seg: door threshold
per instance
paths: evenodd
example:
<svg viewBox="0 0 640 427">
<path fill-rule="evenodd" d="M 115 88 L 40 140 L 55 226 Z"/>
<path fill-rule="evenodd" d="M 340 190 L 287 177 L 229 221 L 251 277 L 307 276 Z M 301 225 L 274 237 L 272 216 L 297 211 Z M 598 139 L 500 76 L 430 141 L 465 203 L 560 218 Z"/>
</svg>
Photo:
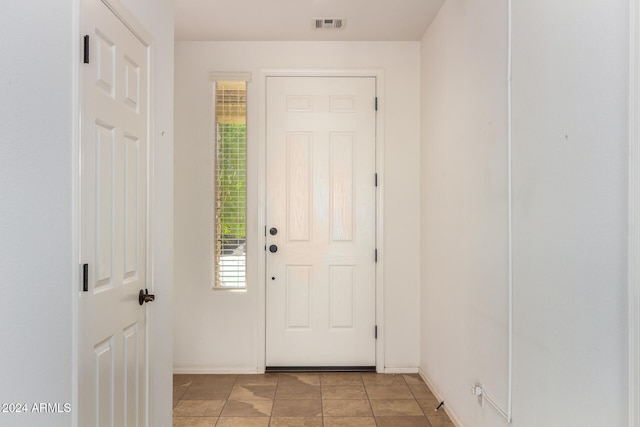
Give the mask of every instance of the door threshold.
<svg viewBox="0 0 640 427">
<path fill-rule="evenodd" d="M 267 366 L 264 372 L 271 373 L 276 373 L 281 372 L 285 373 L 290 372 L 290 373 L 311 372 L 376 372 L 376 366 Z"/>
</svg>

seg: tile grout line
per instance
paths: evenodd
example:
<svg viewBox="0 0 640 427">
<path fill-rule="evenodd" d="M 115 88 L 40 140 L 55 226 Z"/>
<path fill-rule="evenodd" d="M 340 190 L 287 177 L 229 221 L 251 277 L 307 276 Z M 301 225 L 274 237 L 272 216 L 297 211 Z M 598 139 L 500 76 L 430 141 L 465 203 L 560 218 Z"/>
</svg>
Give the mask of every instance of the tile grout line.
<svg viewBox="0 0 640 427">
<path fill-rule="evenodd" d="M 214 425 L 214 427 L 218 425 L 219 424 L 222 417 L 222 414 L 230 399 L 231 394 L 236 385 L 238 380 L 238 376 L 236 376 L 227 396 L 222 407 Z"/>
<path fill-rule="evenodd" d="M 359 373 L 357 377 L 357 381 L 349 381 L 345 382 L 337 381 L 334 385 L 332 380 L 319 375 L 320 406 L 321 413 L 318 417 L 324 427 L 326 419 L 324 409 L 324 403 L 334 399 L 325 399 L 325 391 L 327 387 L 356 386 L 360 386 L 364 392 L 371 415 L 372 425 L 378 426 L 380 425 L 373 409 L 373 400 L 366 382 L 365 374 Z M 402 380 L 396 381 L 391 378 L 390 381 L 386 381 L 389 377 L 385 378 L 380 384 L 375 377 L 369 386 L 374 387 L 374 391 L 378 392 L 378 388 L 393 387 L 401 384 L 409 389 L 411 398 L 410 400 L 416 403 L 420 408 L 422 413 L 420 417 L 426 420 L 428 426 L 432 424 L 426 413 L 427 408 L 423 408 L 420 404 L 418 394 L 423 393 L 418 384 L 408 380 L 408 375 L 401 375 Z M 222 399 L 223 403 L 216 420 L 214 426 L 222 425 L 222 414 L 229 402 L 234 390 L 239 387 L 250 387 L 269 385 L 260 381 L 253 384 L 251 380 L 244 384 L 240 376 L 234 376 L 227 393 L 225 394 L 226 398 Z M 274 390 L 271 399 L 271 412 L 267 418 L 270 426 L 274 419 L 274 410 L 278 393 L 281 387 L 286 386 L 282 381 L 282 374 L 274 375 Z M 185 401 L 184 396 L 188 395 L 189 391 L 199 383 L 194 379 L 188 383 L 173 407 L 174 410 L 182 401 Z M 365 415 L 349 414 L 345 414 L 344 417 L 360 417 Z M 410 416 L 408 415 L 393 415 L 393 417 Z M 195 417 L 199 415 L 189 415 L 185 414 L 184 417 L 192 416 Z M 356 397 L 349 399 L 337 399 L 340 400 L 352 400 Z M 393 396 L 386 398 L 393 400 Z M 330 395 L 329 391 L 326 395 Z"/>
</svg>

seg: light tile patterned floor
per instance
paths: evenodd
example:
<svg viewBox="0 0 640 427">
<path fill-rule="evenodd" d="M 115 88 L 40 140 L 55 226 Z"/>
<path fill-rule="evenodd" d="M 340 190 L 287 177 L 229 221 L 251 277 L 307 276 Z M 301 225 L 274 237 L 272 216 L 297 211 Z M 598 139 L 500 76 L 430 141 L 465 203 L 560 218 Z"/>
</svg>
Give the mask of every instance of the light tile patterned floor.
<svg viewBox="0 0 640 427">
<path fill-rule="evenodd" d="M 174 375 L 174 409 L 173 427 L 212 427 L 380 427 L 455 427 L 444 411 L 434 412 L 439 403 L 426 385 L 418 375 L 399 375 L 364 373 L 280 373 L 259 375 Z"/>
</svg>

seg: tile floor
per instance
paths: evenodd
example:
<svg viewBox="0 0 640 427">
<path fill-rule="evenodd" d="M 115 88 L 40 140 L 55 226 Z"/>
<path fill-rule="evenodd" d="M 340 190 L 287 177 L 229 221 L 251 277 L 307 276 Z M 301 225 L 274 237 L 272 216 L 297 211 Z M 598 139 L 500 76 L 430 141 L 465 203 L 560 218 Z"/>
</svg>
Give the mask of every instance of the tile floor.
<svg viewBox="0 0 640 427">
<path fill-rule="evenodd" d="M 444 411 L 435 412 L 438 402 L 426 385 L 418 375 L 399 375 L 364 373 L 279 373 L 259 375 L 174 375 L 174 395 L 173 426 L 262 427 L 385 427 L 455 427 Z"/>
</svg>

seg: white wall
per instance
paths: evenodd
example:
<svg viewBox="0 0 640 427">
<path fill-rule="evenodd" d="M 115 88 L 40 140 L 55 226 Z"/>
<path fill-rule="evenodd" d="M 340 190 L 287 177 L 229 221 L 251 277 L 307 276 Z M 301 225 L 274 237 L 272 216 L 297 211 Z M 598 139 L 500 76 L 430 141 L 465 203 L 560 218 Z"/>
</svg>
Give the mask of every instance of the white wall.
<svg viewBox="0 0 640 427">
<path fill-rule="evenodd" d="M 624 426 L 627 418 L 627 310 L 626 297 L 627 163 L 628 15 L 629 2 L 624 0 L 601 2 L 592 0 L 559 2 L 546 0 L 537 2 L 514 2 L 513 16 L 514 264 L 514 324 L 516 335 L 514 343 L 514 416 L 523 419 L 522 425 L 538 425 L 553 422 L 557 425 Z M 539 407 L 547 408 L 542 418 Z"/>
<path fill-rule="evenodd" d="M 174 324 L 174 365 L 177 372 L 256 371 L 259 355 L 265 350 L 258 347 L 258 284 L 257 258 L 264 255 L 248 238 L 249 285 L 246 292 L 214 291 L 210 290 L 212 217 L 211 86 L 208 80 L 208 71 L 251 71 L 255 79 L 248 89 L 249 154 L 248 199 L 248 236 L 257 236 L 257 164 L 259 72 L 266 69 L 384 69 L 385 91 L 380 97 L 385 109 L 385 161 L 384 249 L 385 313 L 384 323 L 386 368 L 417 369 L 419 359 L 419 153 L 419 43 L 243 42 L 181 42 L 176 44 L 176 101 L 175 202 L 176 272 Z"/>
<path fill-rule="evenodd" d="M 0 355 L 0 402 L 53 403 L 72 403 L 74 386 L 73 346 L 74 336 L 74 300 L 78 290 L 77 203 L 77 119 L 76 79 L 80 65 L 79 0 L 61 0 L 54 2 L 14 2 L 4 5 L 0 20 L 1 51 L 0 75 L 0 292 L 2 351 Z M 156 41 L 154 96 L 158 104 L 153 119 L 155 132 L 167 130 L 166 138 L 157 140 L 155 149 L 156 187 L 165 190 L 155 197 L 156 215 L 151 219 L 155 232 L 153 271 L 156 289 L 164 289 L 157 302 L 165 305 L 165 314 L 160 314 L 157 325 L 168 338 L 169 346 L 159 358 L 165 366 L 154 366 L 153 384 L 167 388 L 166 393 L 154 393 L 154 426 L 171 426 L 171 406 L 170 383 L 163 379 L 171 376 L 170 319 L 170 290 L 172 276 L 171 243 L 172 96 L 173 2 L 146 0 L 142 2 L 126 1 Z M 72 426 L 72 414 L 32 414 L 0 414 L 0 424 L 15 426 Z M 164 376 L 154 374 L 163 369 Z"/>
<path fill-rule="evenodd" d="M 539 2 L 513 2 L 512 146 L 513 188 L 513 425 L 517 427 L 546 425 L 569 426 L 625 426 L 627 414 L 626 375 L 626 227 L 628 2 L 569 1 L 560 3 L 547 0 Z M 506 1 L 474 2 L 448 0 L 422 40 L 422 292 L 421 369 L 461 425 L 478 427 L 508 425 L 488 404 L 482 410 L 468 390 L 475 380 L 484 383 L 490 395 L 506 410 L 508 388 L 506 356 L 507 273 L 505 237 L 506 181 L 507 24 Z"/>
<path fill-rule="evenodd" d="M 1 51 L 0 77 L 0 301 L 2 348 L 0 355 L 0 402 L 72 402 L 72 361 L 70 357 L 72 346 L 72 299 L 71 295 L 73 243 L 72 176 L 73 165 L 72 96 L 73 92 L 71 43 L 73 0 L 34 3 L 14 2 L 4 5 L 0 20 Z M 0 417 L 0 424 L 19 426 L 39 425 L 66 426 L 71 425 L 71 414 L 47 415 L 2 413 Z"/>
<path fill-rule="evenodd" d="M 494 400 L 506 408 L 508 375 L 508 250 L 507 99 L 507 77 L 506 1 L 472 2 L 449 0 L 443 6 L 422 40 L 422 137 L 421 170 L 422 176 L 421 293 L 421 369 L 449 408 L 457 411 L 463 426 L 497 426 L 499 421 L 489 409 L 484 415 L 469 392 L 471 385 L 481 383 Z"/>
</svg>

